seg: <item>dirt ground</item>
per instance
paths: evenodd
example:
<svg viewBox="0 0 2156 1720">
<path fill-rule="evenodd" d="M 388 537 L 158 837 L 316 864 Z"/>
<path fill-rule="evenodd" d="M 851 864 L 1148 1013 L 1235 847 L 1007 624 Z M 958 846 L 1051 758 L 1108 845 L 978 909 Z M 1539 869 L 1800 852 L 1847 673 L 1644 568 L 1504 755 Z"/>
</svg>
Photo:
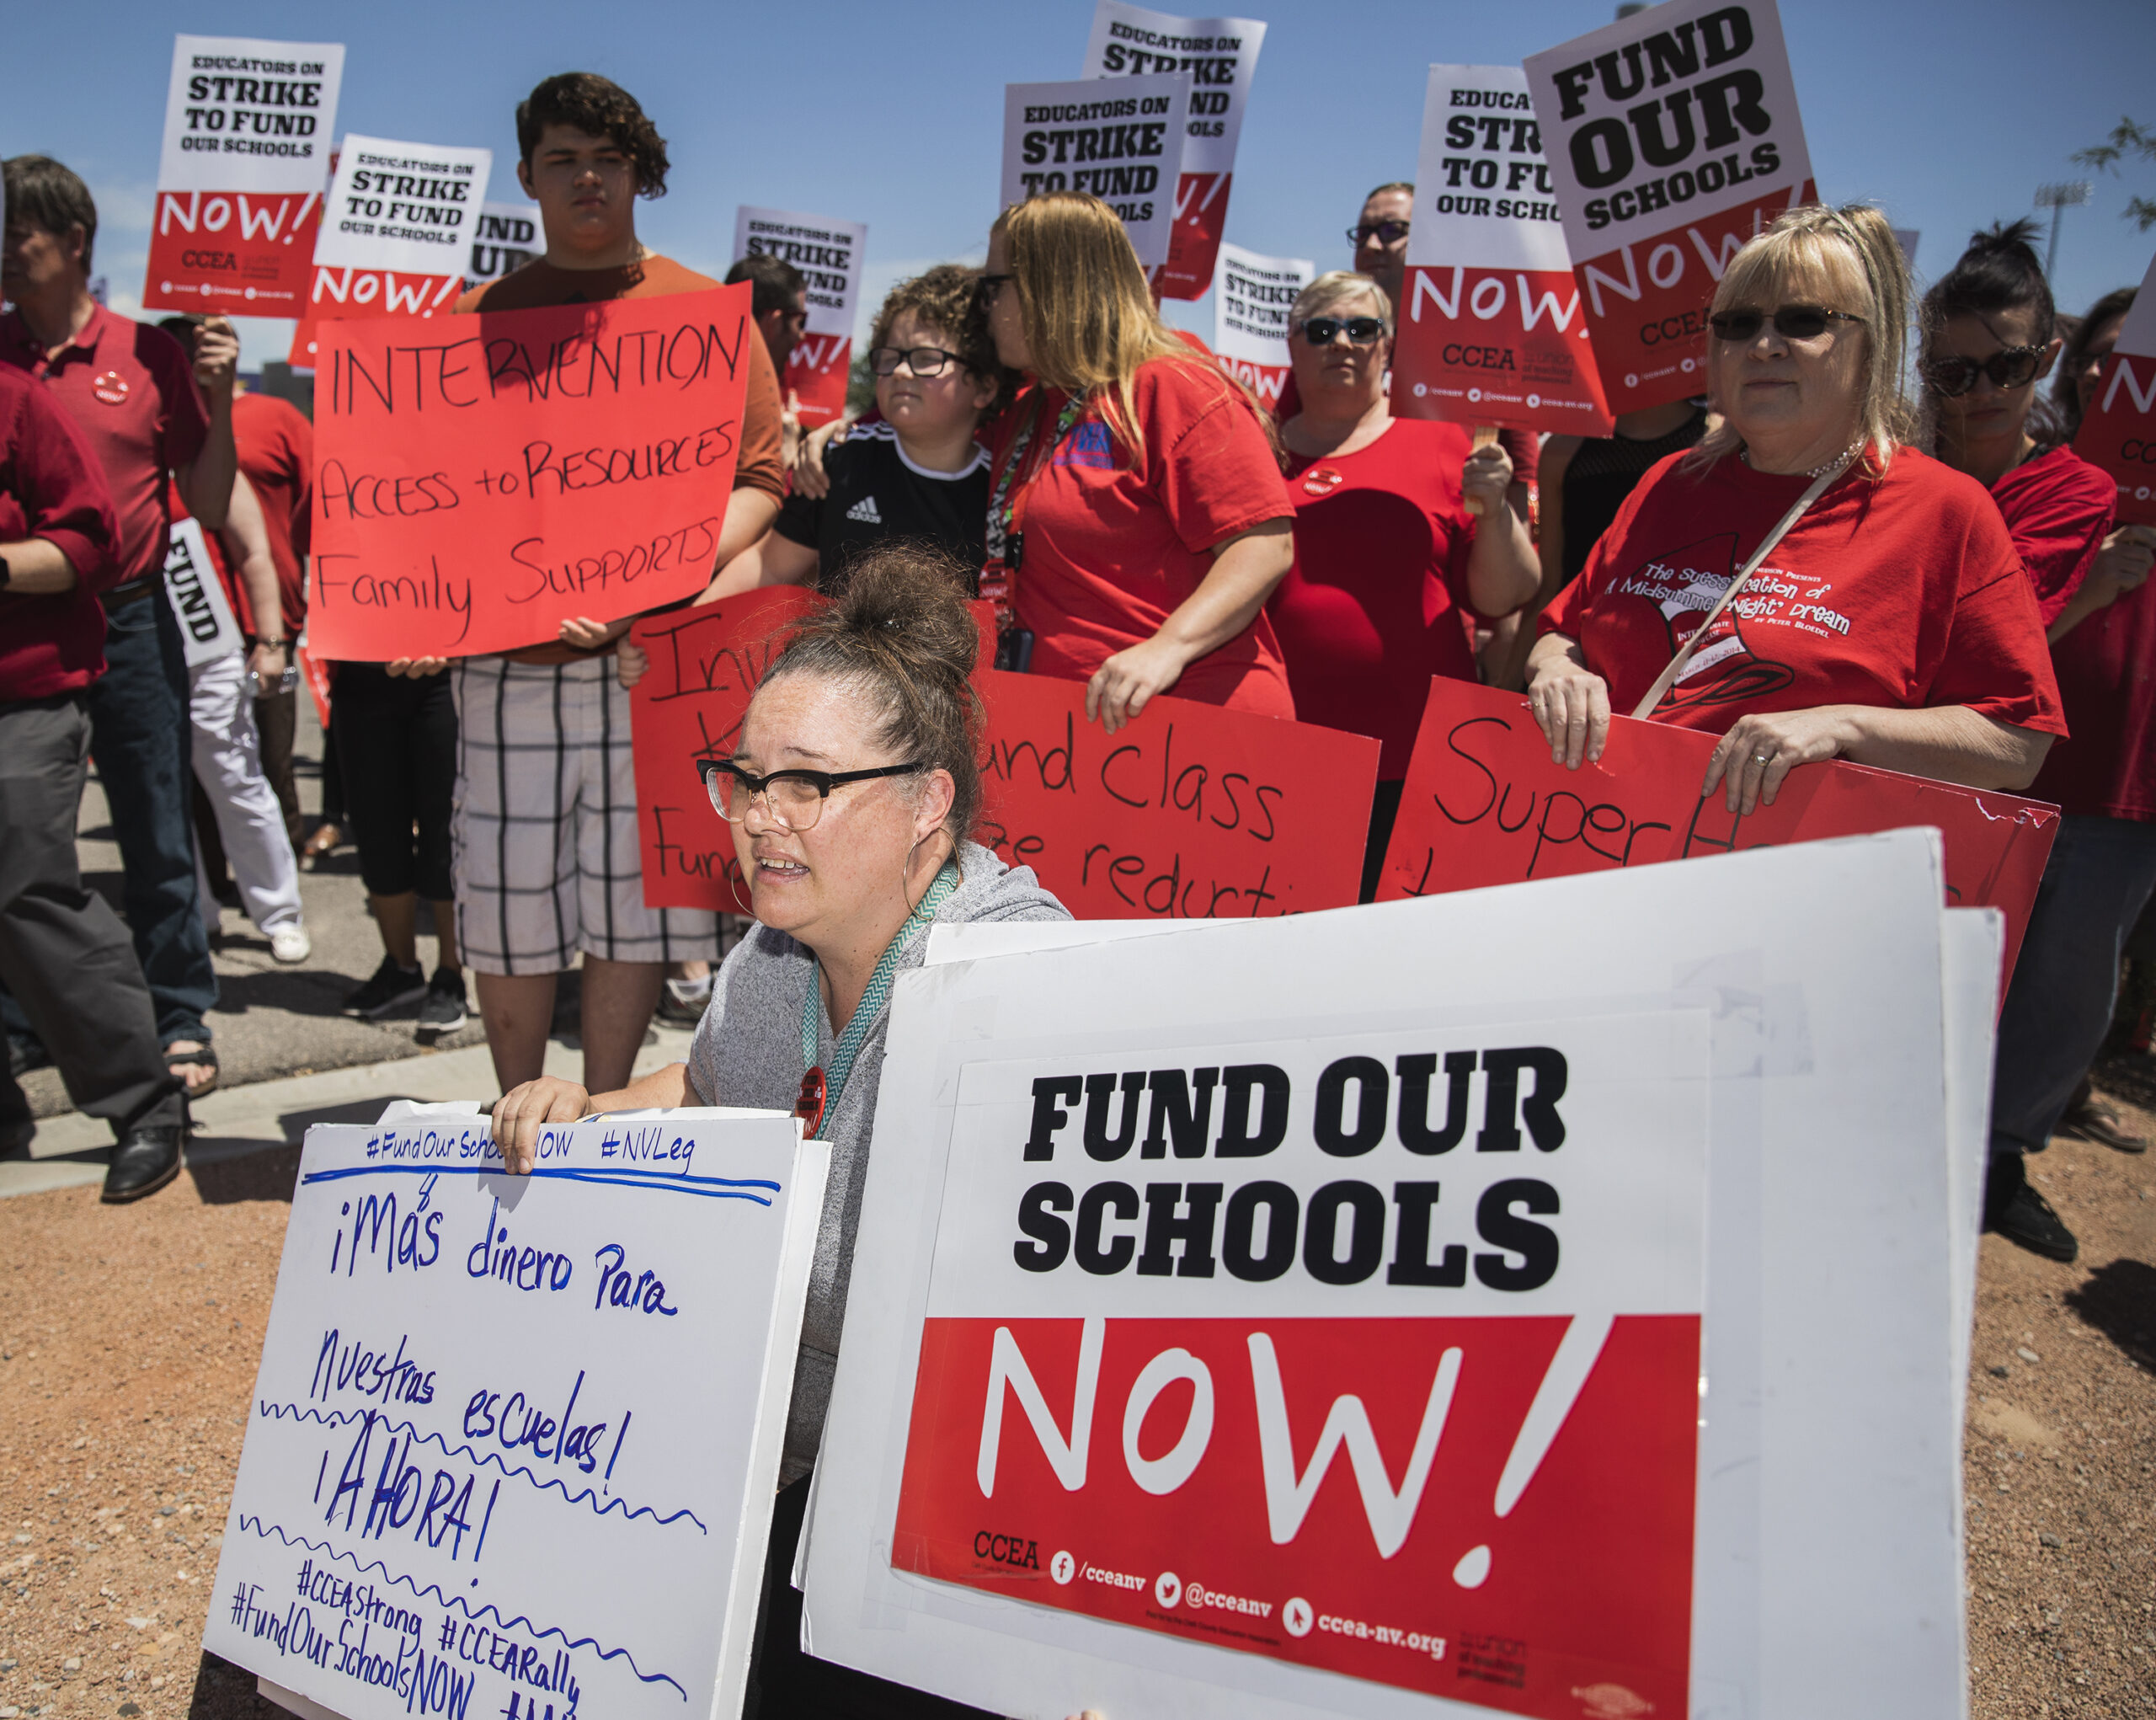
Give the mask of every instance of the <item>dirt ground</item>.
<svg viewBox="0 0 2156 1720">
<path fill-rule="evenodd" d="M 86 1187 L 0 1202 L 0 1719 L 282 1720 L 246 1674 L 200 1649 L 298 1156 L 286 1151 L 205 1167 L 138 1208 L 104 1209 Z M 1967 1455 L 1972 1707 L 1977 1719 L 2156 1715 L 2156 1158 L 2063 1140 L 2036 1162 L 2032 1175 L 2083 1239 L 2081 1262 L 2057 1267 L 1988 1237 L 1983 1248 Z M 2156 1063 L 2114 1071 L 2118 1096 L 2156 1104 Z"/>
</svg>

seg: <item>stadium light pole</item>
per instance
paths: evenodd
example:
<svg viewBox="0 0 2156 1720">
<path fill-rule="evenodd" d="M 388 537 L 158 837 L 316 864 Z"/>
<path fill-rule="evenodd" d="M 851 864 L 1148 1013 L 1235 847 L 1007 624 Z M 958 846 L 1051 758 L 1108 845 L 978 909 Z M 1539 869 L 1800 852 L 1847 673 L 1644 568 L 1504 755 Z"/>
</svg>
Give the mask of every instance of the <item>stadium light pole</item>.
<svg viewBox="0 0 2156 1720">
<path fill-rule="evenodd" d="M 2046 264 L 2047 279 L 2054 277 L 2063 211 L 2064 207 L 2086 206 L 2092 200 L 2093 183 L 2086 180 L 2047 184 L 2039 187 L 2035 196 L 2035 206 L 2039 209 L 2049 208 L 2052 212 L 2051 232 Z"/>
</svg>

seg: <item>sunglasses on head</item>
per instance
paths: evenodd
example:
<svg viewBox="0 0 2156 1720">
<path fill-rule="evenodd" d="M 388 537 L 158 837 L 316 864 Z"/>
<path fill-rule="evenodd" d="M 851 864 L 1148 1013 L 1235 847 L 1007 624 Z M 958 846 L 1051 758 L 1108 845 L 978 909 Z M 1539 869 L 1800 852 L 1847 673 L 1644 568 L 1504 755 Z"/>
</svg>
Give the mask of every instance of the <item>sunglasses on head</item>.
<svg viewBox="0 0 2156 1720">
<path fill-rule="evenodd" d="M 1928 358 L 1919 367 L 1927 384 L 1943 397 L 1951 398 L 1965 395 L 1974 387 L 1979 377 L 1988 377 L 1996 388 L 2003 391 L 2022 387 L 2035 380 L 2041 366 L 2045 348 L 2041 346 L 2007 347 L 1982 360 L 1957 355 Z"/>
<path fill-rule="evenodd" d="M 1825 333 L 1830 323 L 1840 321 L 1860 323 L 1865 319 L 1817 306 L 1789 305 L 1776 308 L 1771 313 L 1748 307 L 1714 313 L 1708 319 L 1716 338 L 1727 342 L 1740 343 L 1752 341 L 1769 321 L 1777 334 L 1789 339 L 1812 339 Z"/>
<path fill-rule="evenodd" d="M 1339 334 L 1344 331 L 1351 343 L 1357 345 L 1369 345 L 1380 339 L 1385 332 L 1381 319 L 1370 317 L 1358 317 L 1345 318 L 1319 317 L 1307 319 L 1302 325 L 1302 333 L 1307 342 L 1316 348 L 1331 345 Z"/>
</svg>

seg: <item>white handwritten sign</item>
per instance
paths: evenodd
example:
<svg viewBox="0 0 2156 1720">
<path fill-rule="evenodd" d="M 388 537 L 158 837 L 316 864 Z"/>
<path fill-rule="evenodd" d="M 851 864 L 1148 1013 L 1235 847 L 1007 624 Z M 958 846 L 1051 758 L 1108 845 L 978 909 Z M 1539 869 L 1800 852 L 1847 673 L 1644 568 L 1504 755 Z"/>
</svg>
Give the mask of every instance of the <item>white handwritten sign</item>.
<svg viewBox="0 0 2156 1720">
<path fill-rule="evenodd" d="M 317 1126 L 307 1137 L 205 1640 L 206 1648 L 352 1720 L 555 1720 L 582 1712 L 621 1720 L 697 1720 L 739 1711 L 796 1349 L 829 1153 L 778 1112 L 702 1111 L 624 1115 L 547 1130 L 529 1178 L 505 1176 L 480 1116 L 424 1113 L 376 1127 Z"/>
</svg>

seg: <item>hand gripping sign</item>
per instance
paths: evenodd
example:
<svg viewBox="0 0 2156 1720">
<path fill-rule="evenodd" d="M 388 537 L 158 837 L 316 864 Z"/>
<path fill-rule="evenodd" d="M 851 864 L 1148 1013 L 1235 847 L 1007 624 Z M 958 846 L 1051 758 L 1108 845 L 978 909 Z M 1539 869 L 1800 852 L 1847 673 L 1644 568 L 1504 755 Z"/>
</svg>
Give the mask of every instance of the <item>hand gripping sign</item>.
<svg viewBox="0 0 2156 1720">
<path fill-rule="evenodd" d="M 1668 0 L 1524 62 L 1609 409 L 1618 414 L 1702 393 L 1706 311 L 1729 257 L 1779 214 L 1817 196 L 1774 0 Z"/>
<path fill-rule="evenodd" d="M 2121 326 L 2113 352 L 2102 371 L 2095 398 L 2075 439 L 2075 451 L 2115 478 L 2118 484 L 2117 518 L 2121 524 L 2156 524 L 2156 261 L 2153 264 Z"/>
<path fill-rule="evenodd" d="M 326 323 L 317 392 L 311 648 L 328 660 L 481 654 L 553 641 L 566 618 L 613 619 L 697 593 L 708 583 L 737 461 L 746 382 L 751 290 L 746 284 L 689 294 L 444 318 Z"/>
<path fill-rule="evenodd" d="M 343 45 L 180 35 L 175 37 L 161 162 L 143 297 L 146 309 L 295 317 L 304 302 L 328 174 L 344 52 Z"/>
<path fill-rule="evenodd" d="M 324 1126 L 307 1132 L 206 1624 L 211 1650 L 349 1720 L 441 1720 L 600 1713 L 636 1720 L 738 1714 L 755 1628 L 764 1554 L 829 1151 L 780 1112 L 645 1113 L 548 1129 L 530 1178 L 505 1176 L 483 1116 L 430 1109 L 374 1126 Z"/>
<path fill-rule="evenodd" d="M 1124 78 L 1106 85 L 1097 81 L 1006 86 L 1001 203 L 1005 208 L 1049 190 L 1088 192 L 1107 202 L 1122 222 L 1142 265 L 1150 275 L 1167 261 L 1193 80 L 1191 73 L 1162 73 Z"/>
<path fill-rule="evenodd" d="M 1085 718 L 1085 682 L 977 669 L 974 681 L 988 714 L 981 762 L 986 805 L 976 838 L 1014 866 L 1027 864 L 1079 918 L 1222 919 L 1269 917 L 1352 904 L 1358 894 L 1379 745 L 1370 739 L 1163 696 L 1113 737 Z M 648 905 L 748 911 L 729 832 L 711 807 L 693 761 L 731 749 L 751 697 L 793 617 L 823 601 L 795 587 L 754 592 L 638 622 L 631 637 L 651 655 L 652 667 L 631 695 L 645 898 Z"/>
<path fill-rule="evenodd" d="M 1435 66 L 1430 67 L 1403 305 L 1398 306 L 1391 386 L 1393 409 L 1401 415 L 1599 437 L 1610 430 L 1579 288 L 1574 280 L 1524 73 L 1516 67 Z"/>
<path fill-rule="evenodd" d="M 1086 78 L 1112 78 L 1178 72 L 1191 74 L 1193 83 L 1181 172 L 1175 187 L 1173 234 L 1169 254 L 1155 283 L 1163 298 L 1197 300 L 1214 281 L 1214 253 L 1221 242 L 1240 132 L 1266 26 L 1262 22 L 1236 19 L 1192 19 L 1160 13 L 1113 0 L 1099 0 L 1081 74 Z"/>
<path fill-rule="evenodd" d="M 1195 1720 L 1386 1720 L 1462 1708 L 1550 1717 L 1790 1713 L 1946 1720 L 1961 1711 L 1959 1386 L 1999 957 L 1994 916 L 1940 911 L 1935 834 L 1905 831 L 1330 914 L 1128 936 L 1126 927 L 959 927 L 894 991 L 876 1150 L 861 1214 L 851 1303 L 807 1539 L 804 1626 L 819 1655 L 1001 1713 L 1172 1713 Z"/>
<path fill-rule="evenodd" d="M 1268 257 L 1225 243 L 1219 244 L 1214 279 L 1215 312 L 1214 356 L 1221 367 L 1251 389 L 1267 409 L 1277 412 L 1290 368 L 1289 316 L 1295 298 L 1315 275 L 1315 264 L 1308 259 Z"/>
<path fill-rule="evenodd" d="M 1936 825 L 1944 832 L 1948 900 L 1958 906 L 1995 906 L 2006 915 L 2005 960 L 2010 973 L 2059 823 L 2057 807 L 1840 761 L 1800 767 L 1788 776 L 1774 804 L 1742 816 L 1729 814 L 1722 787 L 1704 798 L 1699 791 L 1717 736 L 1667 724 L 1614 717 L 1604 758 L 1572 772 L 1555 761 L 1521 695 L 1433 677 L 1377 894 L 1380 901 L 1606 870 L 1919 825 Z"/>
<path fill-rule="evenodd" d="M 791 350 L 782 385 L 804 427 L 812 429 L 842 415 L 846 406 L 857 298 L 862 279 L 867 227 L 863 224 L 786 211 L 740 206 L 738 209 L 733 254 L 737 259 L 754 254 L 774 255 L 797 267 L 804 278 L 807 314 L 806 332 Z"/>
</svg>

